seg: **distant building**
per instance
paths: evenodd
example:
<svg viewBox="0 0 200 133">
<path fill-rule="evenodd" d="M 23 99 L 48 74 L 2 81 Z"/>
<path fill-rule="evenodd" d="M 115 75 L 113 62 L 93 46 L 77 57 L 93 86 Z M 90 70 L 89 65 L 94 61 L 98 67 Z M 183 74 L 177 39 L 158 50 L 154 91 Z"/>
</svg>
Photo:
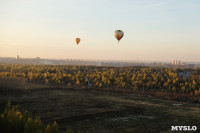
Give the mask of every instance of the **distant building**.
<svg viewBox="0 0 200 133">
<path fill-rule="evenodd" d="M 172 62 L 172 65 L 176 65 L 176 61 L 174 59 Z"/>
<path fill-rule="evenodd" d="M 17 54 L 17 60 L 21 59 L 20 58 L 19 54 L 18 56 Z"/>
<path fill-rule="evenodd" d="M 41 59 L 40 64 L 51 65 L 54 63 L 48 60 L 42 60 Z"/>
<path fill-rule="evenodd" d="M 36 57 L 37 60 L 40 60 L 40 57 Z"/>
<path fill-rule="evenodd" d="M 184 63 L 182 61 L 178 60 L 173 60 L 172 63 L 172 65 L 184 65 Z"/>
</svg>

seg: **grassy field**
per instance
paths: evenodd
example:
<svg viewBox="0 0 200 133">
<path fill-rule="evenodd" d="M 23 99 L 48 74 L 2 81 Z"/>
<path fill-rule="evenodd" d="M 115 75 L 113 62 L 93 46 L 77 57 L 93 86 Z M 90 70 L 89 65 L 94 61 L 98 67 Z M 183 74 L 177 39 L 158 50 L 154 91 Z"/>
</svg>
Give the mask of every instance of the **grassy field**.
<svg viewBox="0 0 200 133">
<path fill-rule="evenodd" d="M 0 94 L 0 98 L 1 112 L 9 99 L 13 105 L 20 105 L 20 107 L 28 110 L 34 114 L 39 116 L 45 124 L 51 122 L 51 123 L 55 120 L 57 121 L 61 129 L 65 129 L 69 127 L 75 129 L 87 130 L 91 132 L 100 133 L 123 133 L 144 132 L 153 133 L 170 132 L 172 125 L 192 126 L 196 126 L 200 128 L 200 104 L 196 104 L 191 102 L 181 102 L 169 100 L 157 99 L 153 97 L 134 94 L 111 92 L 92 90 L 87 90 L 67 88 L 58 87 L 54 86 L 38 85 L 34 85 L 32 84 L 22 90 L 8 91 L 8 94 Z"/>
</svg>

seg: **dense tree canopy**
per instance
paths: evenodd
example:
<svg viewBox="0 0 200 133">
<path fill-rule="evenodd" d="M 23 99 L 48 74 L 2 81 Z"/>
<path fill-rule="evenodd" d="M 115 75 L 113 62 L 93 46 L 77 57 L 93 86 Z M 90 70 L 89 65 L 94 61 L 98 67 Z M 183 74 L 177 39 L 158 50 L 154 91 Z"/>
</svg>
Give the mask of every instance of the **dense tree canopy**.
<svg viewBox="0 0 200 133">
<path fill-rule="evenodd" d="M 79 86 L 95 88 L 113 88 L 134 90 L 153 91 L 162 91 L 178 93 L 188 93 L 198 95 L 200 94 L 200 69 L 193 69 L 169 68 L 157 67 L 159 68 L 153 67 L 119 67 L 97 66 L 83 66 L 61 65 L 0 65 L 0 77 L 3 78 L 7 77 L 12 78 L 22 78 L 27 79 L 27 82 L 34 82 L 39 83 L 60 85 L 75 86 Z"/>
</svg>

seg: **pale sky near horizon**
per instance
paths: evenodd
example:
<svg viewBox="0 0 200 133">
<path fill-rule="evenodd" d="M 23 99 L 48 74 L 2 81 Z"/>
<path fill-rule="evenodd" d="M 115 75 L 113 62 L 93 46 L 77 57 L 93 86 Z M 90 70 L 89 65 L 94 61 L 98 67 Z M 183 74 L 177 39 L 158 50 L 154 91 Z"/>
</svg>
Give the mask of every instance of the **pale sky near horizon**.
<svg viewBox="0 0 200 133">
<path fill-rule="evenodd" d="M 34 57 L 64 59 L 68 58 L 77 59 L 98 59 L 115 60 L 160 61 L 170 61 L 176 59 L 184 61 L 189 61 L 200 62 L 200 0 L 17 0 L 0 0 L 0 57 L 16 57 L 16 55 L 20 55 L 20 57 Z M 114 36 L 114 31 L 119 29 L 124 31 L 124 36 L 119 44 Z M 75 37 L 80 37 L 82 42 L 77 46 L 75 42 Z"/>
</svg>

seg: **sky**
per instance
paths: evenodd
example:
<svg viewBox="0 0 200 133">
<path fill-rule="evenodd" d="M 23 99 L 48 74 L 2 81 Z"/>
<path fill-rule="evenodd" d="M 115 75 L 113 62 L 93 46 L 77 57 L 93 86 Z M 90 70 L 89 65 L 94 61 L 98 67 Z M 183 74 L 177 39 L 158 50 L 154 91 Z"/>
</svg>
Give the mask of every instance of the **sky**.
<svg viewBox="0 0 200 133">
<path fill-rule="evenodd" d="M 33 58 L 37 57 L 53 59 L 78 59 L 119 60 L 142 61 L 170 61 L 175 59 L 185 61 L 200 62 L 200 0 L 16 0 L 0 0 L 0 57 L 15 57 L 18 55 L 23 58 Z M 114 30 L 124 30 L 124 36 L 119 43 L 114 36 Z M 75 42 L 76 37 L 82 38 L 80 44 L 77 46 Z"/>
</svg>

